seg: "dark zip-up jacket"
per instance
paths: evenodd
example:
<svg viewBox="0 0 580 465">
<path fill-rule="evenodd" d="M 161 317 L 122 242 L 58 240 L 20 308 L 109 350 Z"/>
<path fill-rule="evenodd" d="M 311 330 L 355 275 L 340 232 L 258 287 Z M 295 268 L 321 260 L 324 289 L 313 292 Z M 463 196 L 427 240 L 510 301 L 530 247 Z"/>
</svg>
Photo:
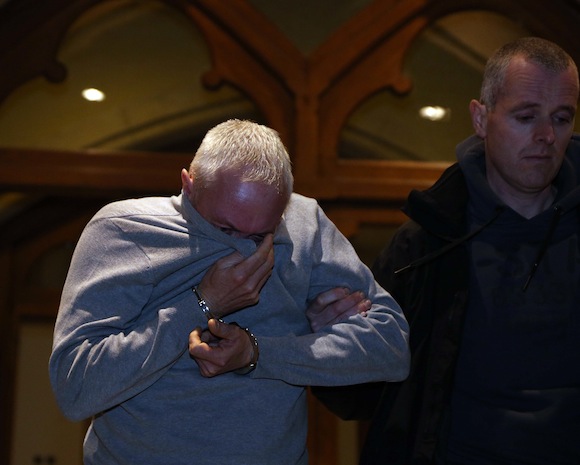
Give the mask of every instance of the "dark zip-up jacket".
<svg viewBox="0 0 580 465">
<path fill-rule="evenodd" d="M 373 268 L 377 281 L 390 292 L 404 310 L 411 328 L 410 344 L 412 356 L 411 374 L 407 381 L 390 385 L 384 392 L 368 435 L 360 464 L 414 464 L 429 463 L 434 453 L 444 405 L 448 404 L 455 362 L 457 358 L 462 320 L 467 300 L 468 276 L 468 257 L 464 240 L 466 236 L 467 189 L 462 171 L 456 164 L 447 169 L 435 185 L 426 192 L 412 191 L 404 211 L 412 218 L 419 218 L 421 225 L 412 219 L 399 229 L 388 248 L 379 256 Z M 431 257 L 426 263 L 420 264 L 426 257 Z M 439 254 L 434 260 L 433 253 Z"/>
<path fill-rule="evenodd" d="M 412 360 L 410 375 L 405 381 L 385 385 L 360 385 L 331 390 L 318 389 L 313 392 L 329 408 L 344 419 L 367 419 L 373 417 L 360 460 L 360 465 L 419 465 L 432 463 L 438 447 L 439 433 L 446 423 L 445 412 L 450 402 L 455 365 L 457 361 L 464 317 L 468 299 L 469 268 L 468 241 L 497 219 L 504 207 L 498 206 L 485 223 L 474 231 L 468 231 L 468 207 L 469 195 L 465 177 L 460 166 L 457 162 L 449 167 L 432 187 L 424 191 L 412 191 L 403 210 L 410 218 L 396 233 L 389 245 L 376 260 L 372 270 L 378 282 L 391 293 L 403 309 L 411 328 L 410 341 Z M 566 170 L 574 179 L 565 183 L 579 185 L 575 175 L 580 172 L 580 138 L 574 135 L 568 151 Z M 473 136 L 458 147 L 458 152 L 466 150 L 483 150 L 483 143 Z"/>
<path fill-rule="evenodd" d="M 380 396 L 380 402 L 369 431 L 360 464 L 408 464 L 413 456 L 431 457 L 434 451 L 442 401 L 448 397 L 454 363 L 456 358 L 462 317 L 467 296 L 467 252 L 461 243 L 446 253 L 422 266 L 405 269 L 412 263 L 455 243 L 466 234 L 467 187 L 458 163 L 448 168 L 434 186 L 424 192 L 412 191 L 404 210 L 410 218 L 420 218 L 424 228 L 412 219 L 400 227 L 390 245 L 377 259 L 373 269 L 377 281 L 390 292 L 404 310 L 411 328 L 410 344 L 412 357 L 410 378 L 403 382 L 389 384 L 384 391 L 382 385 L 364 385 L 341 388 L 314 388 L 314 395 L 343 419 L 369 419 Z M 438 279 L 444 272 L 449 274 L 445 280 Z"/>
</svg>

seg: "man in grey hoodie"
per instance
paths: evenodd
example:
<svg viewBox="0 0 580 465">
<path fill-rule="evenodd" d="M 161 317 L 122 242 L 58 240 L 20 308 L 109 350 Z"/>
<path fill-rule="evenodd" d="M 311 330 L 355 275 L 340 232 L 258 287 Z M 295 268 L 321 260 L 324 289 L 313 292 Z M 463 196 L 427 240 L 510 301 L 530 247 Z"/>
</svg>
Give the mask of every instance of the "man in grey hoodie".
<svg viewBox="0 0 580 465">
<path fill-rule="evenodd" d="M 323 213 L 316 201 L 293 193 L 290 159 L 276 131 L 249 121 L 230 120 L 208 131 L 188 171 L 183 170 L 181 196 L 126 200 L 105 206 L 86 226 L 73 256 L 56 323 L 50 366 L 51 381 L 60 408 L 73 421 L 93 417 L 84 444 L 84 464 L 145 464 L 152 465 L 207 464 L 229 465 L 306 464 L 307 402 L 306 385 L 336 385 L 405 379 L 409 368 L 408 327 L 399 305 L 375 281 L 346 239 Z"/>
</svg>

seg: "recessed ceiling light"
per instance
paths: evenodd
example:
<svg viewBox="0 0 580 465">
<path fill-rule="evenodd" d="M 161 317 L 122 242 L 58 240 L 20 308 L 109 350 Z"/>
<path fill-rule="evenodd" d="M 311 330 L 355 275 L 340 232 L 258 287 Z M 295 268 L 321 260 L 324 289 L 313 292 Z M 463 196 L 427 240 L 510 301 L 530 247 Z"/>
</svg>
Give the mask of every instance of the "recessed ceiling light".
<svg viewBox="0 0 580 465">
<path fill-rule="evenodd" d="M 87 88 L 82 91 L 82 94 L 85 99 L 89 101 L 103 101 L 105 98 L 105 94 L 101 91 L 97 89 L 93 88 Z"/>
<path fill-rule="evenodd" d="M 451 112 L 449 108 L 447 108 L 440 106 L 423 106 L 419 111 L 419 115 L 423 118 L 432 121 L 438 121 L 449 120 Z"/>
</svg>

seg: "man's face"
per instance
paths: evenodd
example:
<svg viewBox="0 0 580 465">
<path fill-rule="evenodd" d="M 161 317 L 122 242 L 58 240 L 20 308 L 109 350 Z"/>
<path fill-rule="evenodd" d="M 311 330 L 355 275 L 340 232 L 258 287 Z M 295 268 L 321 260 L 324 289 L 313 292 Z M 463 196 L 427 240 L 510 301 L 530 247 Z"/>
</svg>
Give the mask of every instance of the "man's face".
<svg viewBox="0 0 580 465">
<path fill-rule="evenodd" d="M 211 224 L 225 233 L 234 237 L 251 239 L 260 244 L 267 234 L 274 234 L 287 204 L 287 197 L 278 193 L 275 186 L 252 182 L 242 182 L 235 173 L 225 172 L 218 175 L 217 179 L 208 188 L 198 189 L 195 196 L 190 197 L 193 205 L 203 218 Z"/>
<path fill-rule="evenodd" d="M 507 71 L 502 91 L 493 110 L 489 110 L 478 102 L 473 101 L 470 107 L 476 133 L 485 140 L 487 177 L 492 189 L 502 197 L 520 197 L 541 192 L 549 188 L 561 165 L 573 130 L 578 94 L 577 74 L 572 68 L 560 73 L 552 73 L 535 64 L 516 57 L 511 63 Z"/>
</svg>

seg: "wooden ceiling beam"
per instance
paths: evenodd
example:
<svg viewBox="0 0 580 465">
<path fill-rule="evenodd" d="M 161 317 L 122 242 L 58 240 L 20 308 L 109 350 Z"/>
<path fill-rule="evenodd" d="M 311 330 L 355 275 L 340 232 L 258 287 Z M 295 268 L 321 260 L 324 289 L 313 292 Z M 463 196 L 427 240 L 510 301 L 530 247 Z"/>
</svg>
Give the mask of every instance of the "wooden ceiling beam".
<svg viewBox="0 0 580 465">
<path fill-rule="evenodd" d="M 181 153 L 162 153 L 119 151 L 110 151 L 104 152 L 94 150 L 74 151 L 38 150 L 9 148 L 0 148 L 0 184 L 3 190 L 75 193 L 76 191 L 86 193 L 122 193 L 128 195 L 134 195 L 139 193 L 156 194 L 167 194 L 179 192 L 181 188 L 180 174 L 181 168 L 188 168 L 193 155 Z"/>
</svg>

